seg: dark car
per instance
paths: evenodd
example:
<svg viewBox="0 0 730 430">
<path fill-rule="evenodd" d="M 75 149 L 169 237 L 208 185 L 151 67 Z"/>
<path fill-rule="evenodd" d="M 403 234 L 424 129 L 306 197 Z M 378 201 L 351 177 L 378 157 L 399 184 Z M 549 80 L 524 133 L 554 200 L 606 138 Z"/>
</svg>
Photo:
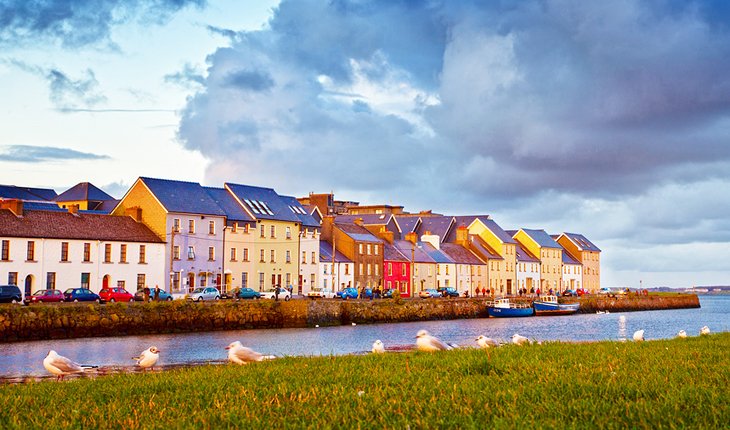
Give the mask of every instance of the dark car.
<svg viewBox="0 0 730 430">
<path fill-rule="evenodd" d="M 173 297 L 169 293 L 160 288 L 159 293 L 158 301 L 172 301 Z M 144 301 L 144 290 L 138 290 L 134 295 L 134 301 Z M 153 288 L 150 292 L 150 300 L 154 300 L 155 295 L 155 291 Z"/>
<path fill-rule="evenodd" d="M 73 288 L 67 289 L 64 293 L 64 300 L 68 302 L 73 302 L 94 301 L 100 304 L 101 300 L 100 296 L 88 289 L 84 288 Z"/>
<path fill-rule="evenodd" d="M 100 291 L 99 295 L 102 301 L 107 302 L 132 302 L 134 299 L 133 295 L 125 290 L 124 288 L 118 287 L 114 287 L 110 288 L 104 288 Z"/>
<path fill-rule="evenodd" d="M 25 300 L 26 304 L 40 303 L 55 302 L 64 302 L 64 296 L 62 292 L 58 290 L 52 289 L 46 289 L 42 290 L 38 290 L 31 296 Z"/>
<path fill-rule="evenodd" d="M 359 297 L 366 299 L 374 298 L 373 297 L 373 290 L 370 288 L 365 288 L 360 292 Z"/>
<path fill-rule="evenodd" d="M 242 288 L 237 292 L 236 297 L 239 299 L 260 299 L 262 295 L 258 292 L 250 288 Z"/>
<path fill-rule="evenodd" d="M 22 299 L 22 294 L 19 288 L 15 285 L 4 285 L 0 287 L 0 303 L 20 303 Z"/>
<path fill-rule="evenodd" d="M 358 292 L 356 288 L 348 287 L 343 289 L 344 290 L 336 292 L 336 297 L 345 300 L 358 298 Z"/>
<path fill-rule="evenodd" d="M 439 293 L 444 297 L 459 297 L 459 293 L 458 292 L 455 288 L 451 287 L 444 287 L 438 289 Z"/>
<path fill-rule="evenodd" d="M 224 300 L 227 299 L 232 299 L 236 298 L 238 293 L 240 290 L 240 288 L 234 288 L 225 292 L 221 293 L 221 294 L 220 298 Z"/>
<path fill-rule="evenodd" d="M 567 289 L 569 290 L 565 290 L 562 294 L 562 296 L 567 297 L 577 297 L 578 295 L 578 294 L 575 290 Z"/>
</svg>

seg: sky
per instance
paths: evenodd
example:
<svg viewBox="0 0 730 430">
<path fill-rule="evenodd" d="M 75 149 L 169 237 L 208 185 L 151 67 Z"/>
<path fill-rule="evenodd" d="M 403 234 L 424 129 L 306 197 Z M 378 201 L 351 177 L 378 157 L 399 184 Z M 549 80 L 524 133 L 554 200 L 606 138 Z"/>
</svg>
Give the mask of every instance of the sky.
<svg viewBox="0 0 730 430">
<path fill-rule="evenodd" d="M 0 0 L 0 184 L 46 187 L 62 191 L 79 182 L 90 181 L 120 199 L 139 175 L 193 181 L 216 187 L 231 182 L 276 188 L 280 194 L 303 196 L 311 192 L 334 192 L 337 199 L 403 205 L 407 211 L 431 210 L 448 214 L 490 214 L 504 229 L 531 228 L 582 233 L 602 249 L 602 284 L 609 286 L 659 286 L 730 285 L 730 1 L 618 0 L 610 2 L 577 0 L 479 1 L 413 0 L 254 0 Z"/>
</svg>

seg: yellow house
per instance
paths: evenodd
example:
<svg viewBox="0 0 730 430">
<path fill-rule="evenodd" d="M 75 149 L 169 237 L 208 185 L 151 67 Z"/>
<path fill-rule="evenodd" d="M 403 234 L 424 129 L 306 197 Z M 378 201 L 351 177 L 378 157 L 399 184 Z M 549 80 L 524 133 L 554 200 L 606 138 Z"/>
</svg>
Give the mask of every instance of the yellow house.
<svg viewBox="0 0 730 430">
<path fill-rule="evenodd" d="M 552 288 L 555 293 L 559 291 L 562 284 L 562 247 L 549 236 L 544 230 L 524 229 L 517 230 L 513 237 L 528 250 L 532 255 L 537 256 L 540 260 L 540 285 L 541 293 L 546 293 Z"/>
<path fill-rule="evenodd" d="M 58 206 L 65 209 L 77 206 L 79 210 L 90 210 L 99 211 L 107 213 L 113 209 L 118 202 L 112 197 L 97 187 L 90 183 L 86 182 L 82 182 L 69 189 L 57 196 L 54 200 Z"/>
<path fill-rule="evenodd" d="M 557 242 L 561 245 L 580 261 L 583 267 L 582 271 L 583 287 L 593 293 L 597 292 L 601 288 L 600 277 L 600 256 L 601 250 L 594 244 L 581 234 L 569 233 L 562 233 L 557 237 Z"/>
<path fill-rule="evenodd" d="M 476 236 L 487 245 L 486 252 L 476 252 L 479 256 L 487 261 L 489 290 L 494 294 L 516 294 L 517 290 L 516 261 L 516 241 L 492 219 L 487 216 L 477 216 L 473 217 L 456 217 L 457 223 L 466 224 L 463 219 L 471 220 L 467 226 L 469 234 Z M 480 241 L 471 241 L 477 245 Z M 481 248 L 485 248 L 482 243 Z M 498 258 L 495 258 L 494 253 Z"/>
</svg>

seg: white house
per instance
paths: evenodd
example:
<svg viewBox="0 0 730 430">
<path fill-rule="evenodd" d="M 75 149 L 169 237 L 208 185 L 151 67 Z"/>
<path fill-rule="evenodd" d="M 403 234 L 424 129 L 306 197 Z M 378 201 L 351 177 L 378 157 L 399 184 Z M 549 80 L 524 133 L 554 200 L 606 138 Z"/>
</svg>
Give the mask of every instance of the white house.
<svg viewBox="0 0 730 430">
<path fill-rule="evenodd" d="M 120 286 L 132 292 L 140 288 L 165 285 L 164 267 L 165 243 L 143 224 L 128 217 L 111 217 L 106 215 L 78 213 L 75 206 L 69 211 L 24 210 L 21 201 L 2 201 L 0 207 L 0 282 L 19 285 L 26 296 L 40 289 L 52 289 L 65 290 L 69 288 L 86 287 L 97 293 L 105 286 Z"/>
<path fill-rule="evenodd" d="M 583 288 L 581 285 L 581 281 L 583 276 L 583 264 L 570 254 L 567 249 L 563 248 L 562 257 L 562 269 L 561 292 L 567 289 L 576 290 Z"/>
<path fill-rule="evenodd" d="M 338 251 L 333 251 L 332 244 L 326 241 L 320 241 L 319 280 L 318 285 L 323 288 L 328 288 L 334 291 L 339 291 L 347 287 L 355 287 L 354 280 L 354 262 Z"/>
</svg>

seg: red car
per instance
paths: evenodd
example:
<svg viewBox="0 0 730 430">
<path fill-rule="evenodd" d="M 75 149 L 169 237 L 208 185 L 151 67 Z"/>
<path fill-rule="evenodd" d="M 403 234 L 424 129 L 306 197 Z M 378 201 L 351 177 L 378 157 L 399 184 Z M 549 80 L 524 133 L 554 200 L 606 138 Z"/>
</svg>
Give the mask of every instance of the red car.
<svg viewBox="0 0 730 430">
<path fill-rule="evenodd" d="M 51 289 L 47 289 L 43 290 L 38 290 L 31 296 L 25 300 L 26 304 L 40 303 L 49 302 L 64 302 L 64 297 L 63 293 L 59 290 Z"/>
<path fill-rule="evenodd" d="M 115 287 L 113 288 L 105 288 L 100 291 L 99 296 L 103 302 L 131 302 L 134 300 L 134 296 L 123 288 Z"/>
</svg>

